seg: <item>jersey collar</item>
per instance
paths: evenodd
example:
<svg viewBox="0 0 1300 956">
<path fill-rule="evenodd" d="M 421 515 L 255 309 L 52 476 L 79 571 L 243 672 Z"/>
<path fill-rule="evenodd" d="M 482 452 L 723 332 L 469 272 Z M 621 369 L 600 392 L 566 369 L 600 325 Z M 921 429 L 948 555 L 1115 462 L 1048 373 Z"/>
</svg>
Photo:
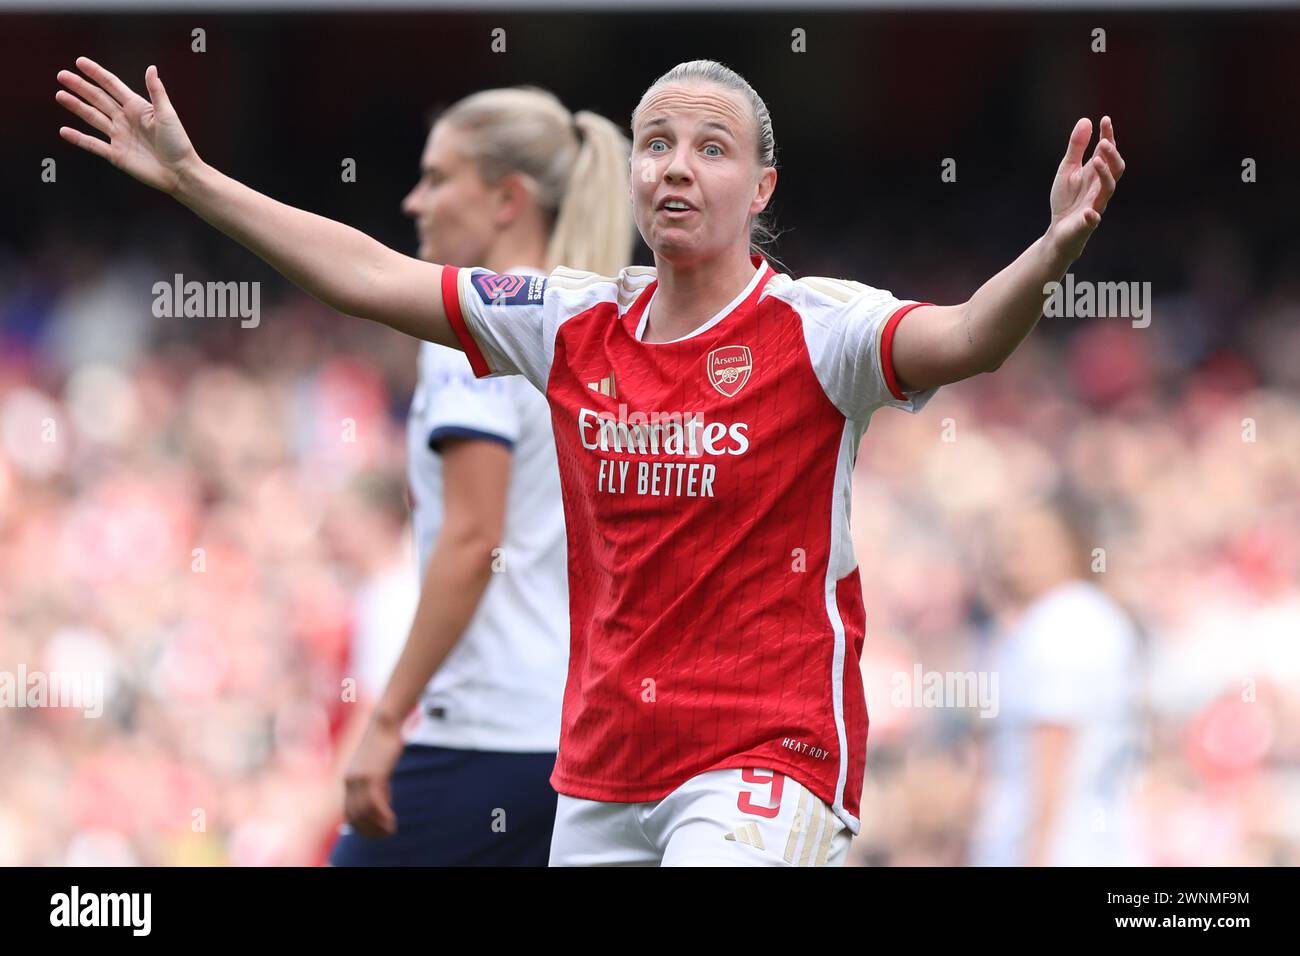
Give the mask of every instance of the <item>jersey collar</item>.
<svg viewBox="0 0 1300 956">
<path fill-rule="evenodd" d="M 627 322 L 635 327 L 634 337 L 637 342 L 653 346 L 673 344 L 685 341 L 703 334 L 717 325 L 740 308 L 752 306 L 752 301 L 757 299 L 768 278 L 772 273 L 770 267 L 762 255 L 753 254 L 750 259 L 756 270 L 752 279 L 736 298 L 710 319 L 688 334 L 667 342 L 646 343 L 642 342 L 648 322 L 649 307 L 657 291 L 657 278 L 646 287 L 628 312 Z"/>
</svg>

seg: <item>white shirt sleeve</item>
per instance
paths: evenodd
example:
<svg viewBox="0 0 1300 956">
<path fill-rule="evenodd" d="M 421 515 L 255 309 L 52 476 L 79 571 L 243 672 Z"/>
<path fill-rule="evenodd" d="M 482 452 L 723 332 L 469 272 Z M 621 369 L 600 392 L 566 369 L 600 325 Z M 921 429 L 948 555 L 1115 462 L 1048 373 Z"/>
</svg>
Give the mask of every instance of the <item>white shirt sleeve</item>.
<svg viewBox="0 0 1300 956">
<path fill-rule="evenodd" d="M 443 266 L 443 303 L 450 323 L 460 341 L 473 372 L 479 378 L 516 374 L 521 374 L 544 394 L 550 369 L 551 349 L 556 324 L 554 320 L 555 297 L 547 292 L 549 276 L 497 273 L 479 268 L 459 268 Z"/>
<path fill-rule="evenodd" d="M 516 398 L 517 387 L 528 387 L 518 380 L 504 377 L 477 378 L 465 356 L 453 350 L 426 343 L 421 358 L 419 393 L 419 420 L 425 445 L 429 450 L 441 453 L 441 441 L 454 438 L 473 438 L 497 441 L 511 448 L 518 439 L 521 429 L 519 408 Z"/>
<path fill-rule="evenodd" d="M 920 411 L 936 392 L 937 388 L 902 392 L 892 365 L 892 336 L 897 325 L 911 309 L 927 303 L 898 299 L 889 292 L 846 280 L 804 278 L 793 284 L 801 289 L 793 294 L 794 304 L 802 315 L 806 341 L 815 370 L 829 398 L 848 419 L 863 421 L 878 407 L 886 405 L 912 412 Z"/>
</svg>

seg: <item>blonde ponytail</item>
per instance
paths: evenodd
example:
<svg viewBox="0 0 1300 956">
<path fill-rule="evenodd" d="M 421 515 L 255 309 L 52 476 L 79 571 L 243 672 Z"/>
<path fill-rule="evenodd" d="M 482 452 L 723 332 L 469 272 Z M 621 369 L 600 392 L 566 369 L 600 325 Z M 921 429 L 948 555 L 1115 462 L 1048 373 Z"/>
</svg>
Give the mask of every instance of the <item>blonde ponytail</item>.
<svg viewBox="0 0 1300 956">
<path fill-rule="evenodd" d="M 484 181 L 491 185 L 510 172 L 522 173 L 532 182 L 539 207 L 553 217 L 546 255 L 548 271 L 560 265 L 611 276 L 630 264 L 635 234 L 629 195 L 630 141 L 611 121 L 589 110 L 571 114 L 553 94 L 536 86 L 487 89 L 458 101 L 438 117 L 466 133 L 466 149 Z"/>
<path fill-rule="evenodd" d="M 630 143 L 618 128 L 606 118 L 590 111 L 580 111 L 574 115 L 574 126 L 581 142 L 548 245 L 548 269 L 563 265 L 604 275 L 614 275 L 631 262 L 634 227 L 628 190 L 630 169 Z"/>
</svg>

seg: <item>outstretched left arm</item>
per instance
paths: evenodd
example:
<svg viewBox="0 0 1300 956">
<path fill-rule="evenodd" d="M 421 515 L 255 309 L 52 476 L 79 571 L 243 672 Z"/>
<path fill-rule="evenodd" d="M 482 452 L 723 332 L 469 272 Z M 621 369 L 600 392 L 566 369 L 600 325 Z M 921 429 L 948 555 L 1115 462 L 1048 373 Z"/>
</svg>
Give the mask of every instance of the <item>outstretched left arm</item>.
<svg viewBox="0 0 1300 956">
<path fill-rule="evenodd" d="M 914 309 L 899 323 L 893 339 L 892 354 L 895 373 L 904 390 L 927 389 L 997 369 L 1035 326 L 1048 296 L 1045 285 L 1060 280 L 1072 262 L 1077 259 L 1100 220 L 1125 165 L 1116 147 L 1112 122 L 1107 115 L 1101 121 L 1100 139 L 1087 165 L 1080 162 L 1092 134 L 1092 121 L 1082 117 L 1076 124 L 1050 193 L 1051 219 L 1047 232 L 1007 267 L 983 284 L 965 304 L 950 306 L 925 305 Z"/>
</svg>

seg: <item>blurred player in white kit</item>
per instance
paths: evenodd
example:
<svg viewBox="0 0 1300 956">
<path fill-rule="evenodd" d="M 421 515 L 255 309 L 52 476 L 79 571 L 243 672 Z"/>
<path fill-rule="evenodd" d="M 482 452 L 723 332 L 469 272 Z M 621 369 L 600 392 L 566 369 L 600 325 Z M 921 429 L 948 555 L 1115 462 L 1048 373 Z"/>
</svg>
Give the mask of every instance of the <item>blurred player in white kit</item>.
<svg viewBox="0 0 1300 956">
<path fill-rule="evenodd" d="M 1141 640 L 1130 616 L 1092 580 L 1093 543 L 1067 499 L 1023 506 L 999 521 L 993 545 L 997 582 L 1012 606 L 1013 618 L 995 635 L 982 668 L 998 674 L 999 710 L 990 723 L 982 752 L 983 788 L 971 848 L 971 864 L 987 866 L 1130 866 L 1140 862 L 1130 796 L 1141 738 Z"/>
</svg>

